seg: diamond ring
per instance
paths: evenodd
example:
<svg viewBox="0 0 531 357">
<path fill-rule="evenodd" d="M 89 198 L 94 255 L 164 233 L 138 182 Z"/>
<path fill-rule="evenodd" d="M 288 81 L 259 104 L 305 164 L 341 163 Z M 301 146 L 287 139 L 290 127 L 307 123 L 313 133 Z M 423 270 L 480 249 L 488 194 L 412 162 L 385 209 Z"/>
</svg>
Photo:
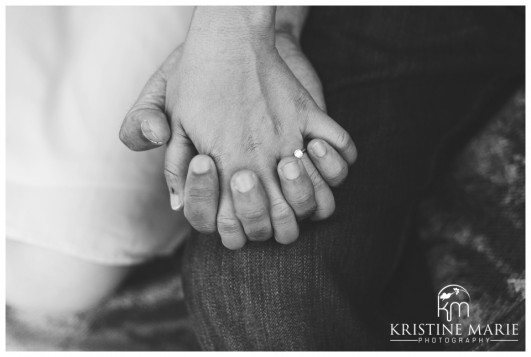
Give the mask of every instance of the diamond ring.
<svg viewBox="0 0 531 357">
<path fill-rule="evenodd" d="M 306 151 L 306 149 L 304 148 L 300 149 L 298 149 L 294 151 L 293 155 L 297 158 L 299 158 L 299 159 L 303 157 L 303 156 Z"/>
</svg>

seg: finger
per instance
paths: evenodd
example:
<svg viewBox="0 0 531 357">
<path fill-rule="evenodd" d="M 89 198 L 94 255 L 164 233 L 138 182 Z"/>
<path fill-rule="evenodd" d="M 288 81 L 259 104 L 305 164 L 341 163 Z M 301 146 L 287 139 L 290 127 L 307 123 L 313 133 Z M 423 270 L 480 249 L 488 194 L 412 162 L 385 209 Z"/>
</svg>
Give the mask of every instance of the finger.
<svg viewBox="0 0 531 357">
<path fill-rule="evenodd" d="M 286 64 L 295 77 L 309 94 L 320 109 L 326 112 L 326 106 L 321 82 L 308 58 L 303 53 L 297 40 L 293 40 L 292 36 L 284 32 L 276 33 L 275 39 L 276 43 L 276 48 Z"/>
<path fill-rule="evenodd" d="M 342 157 L 338 154 L 336 150 L 323 140 L 319 139 L 313 139 L 307 146 L 309 156 L 319 172 L 322 178 L 332 187 L 338 186 L 348 176 L 348 165 Z"/>
<path fill-rule="evenodd" d="M 320 138 L 326 141 L 338 151 L 346 162 L 350 165 L 356 161 L 357 155 L 357 150 L 353 141 L 348 132 L 327 115 L 320 110 L 316 109 L 304 120 L 304 124 L 302 130 L 304 136 L 314 139 L 316 138 Z"/>
<path fill-rule="evenodd" d="M 223 184 L 223 188 L 221 192 L 220 203 L 217 218 L 217 227 L 223 244 L 226 248 L 234 250 L 242 248 L 245 244 L 247 240 L 243 229 L 235 213 L 231 195 L 230 188 L 227 187 L 229 183 Z"/>
<path fill-rule="evenodd" d="M 272 228 L 269 215 L 269 203 L 261 184 L 257 177 L 252 171 L 247 170 L 243 170 L 235 173 L 232 177 L 231 184 L 232 196 L 236 215 L 240 221 L 247 237 L 251 241 L 261 241 L 268 240 L 272 235 Z"/>
<path fill-rule="evenodd" d="M 279 162 L 277 169 L 280 180 L 282 191 L 286 200 L 289 204 L 298 219 L 303 219 L 313 214 L 317 206 L 314 194 L 314 190 L 312 182 L 301 160 L 294 157 L 286 157 Z"/>
<path fill-rule="evenodd" d="M 184 191 L 187 174 L 190 162 L 195 154 L 195 148 L 179 127 L 176 124 L 173 129 L 173 133 L 167 148 L 165 158 L 165 177 L 169 189 L 171 206 L 173 210 L 178 210 L 182 209 L 184 202 Z"/>
<path fill-rule="evenodd" d="M 311 180 L 313 185 L 316 204 L 316 208 L 313 215 L 312 214 L 311 219 L 316 221 L 323 220 L 331 216 L 335 210 L 335 202 L 333 194 L 328 184 L 324 181 L 319 172 L 313 164 L 308 155 L 304 154 L 301 160 Z"/>
<path fill-rule="evenodd" d="M 185 185 L 184 196 L 184 215 L 192 226 L 198 231 L 206 234 L 216 232 L 216 221 L 219 193 L 219 182 L 214 161 L 208 155 L 197 155 L 191 160 Z"/>
<path fill-rule="evenodd" d="M 121 141 L 130 149 L 136 151 L 140 151 L 147 150 L 159 147 L 164 144 L 170 139 L 171 133 L 167 118 L 164 111 L 166 84 L 166 80 L 163 71 L 158 70 L 147 82 L 136 102 L 126 115 L 121 127 L 119 135 Z"/>
<path fill-rule="evenodd" d="M 279 186 L 279 181 L 275 179 L 272 172 L 269 177 L 268 175 L 262 179 L 263 186 L 269 199 L 270 207 L 269 206 L 271 223 L 273 227 L 274 237 L 276 241 L 282 244 L 289 244 L 294 242 L 298 238 L 299 230 L 295 215 L 292 209 L 285 199 Z"/>
</svg>

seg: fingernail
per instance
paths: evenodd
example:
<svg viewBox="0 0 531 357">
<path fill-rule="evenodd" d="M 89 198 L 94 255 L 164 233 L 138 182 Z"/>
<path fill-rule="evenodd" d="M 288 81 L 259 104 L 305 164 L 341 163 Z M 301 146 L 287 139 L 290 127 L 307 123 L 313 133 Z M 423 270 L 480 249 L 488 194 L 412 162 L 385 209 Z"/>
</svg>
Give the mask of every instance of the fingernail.
<svg viewBox="0 0 531 357">
<path fill-rule="evenodd" d="M 176 211 L 180 210 L 183 206 L 183 202 L 178 194 L 170 194 L 170 200 L 171 208 Z"/>
<path fill-rule="evenodd" d="M 318 157 L 324 157 L 324 156 L 326 153 L 326 148 L 322 142 L 318 141 L 316 141 L 312 146 L 312 150 L 314 154 Z"/>
<path fill-rule="evenodd" d="M 285 176 L 288 180 L 293 180 L 299 177 L 300 175 L 300 168 L 297 162 L 289 162 L 283 166 L 282 170 Z"/>
<path fill-rule="evenodd" d="M 198 174 L 202 174 L 207 173 L 210 169 L 210 163 L 208 159 L 204 157 L 198 157 L 192 161 L 192 163 L 191 168 L 193 173 Z"/>
<path fill-rule="evenodd" d="M 254 186 L 255 185 L 255 181 L 251 175 L 252 174 L 245 173 L 241 174 L 238 174 L 234 179 L 234 188 L 238 191 L 244 193 L 250 191 Z"/>
<path fill-rule="evenodd" d="M 148 119 L 142 121 L 141 125 L 141 129 L 143 136 L 151 142 L 158 145 L 164 144 L 152 129 Z"/>
</svg>

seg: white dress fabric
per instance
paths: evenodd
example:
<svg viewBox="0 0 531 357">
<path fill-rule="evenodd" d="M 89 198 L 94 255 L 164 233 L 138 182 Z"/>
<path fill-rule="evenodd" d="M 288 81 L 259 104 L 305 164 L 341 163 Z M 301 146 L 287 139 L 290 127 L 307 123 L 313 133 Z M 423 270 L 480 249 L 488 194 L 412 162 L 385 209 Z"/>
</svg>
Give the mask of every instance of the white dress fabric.
<svg viewBox="0 0 531 357">
<path fill-rule="evenodd" d="M 184 40 L 192 11 L 184 7 L 7 7 L 7 61 L 6 174 L 6 224 L 7 238 L 51 249 L 101 264 L 124 265 L 137 264 L 159 255 L 170 254 L 189 233 L 190 229 L 182 214 L 171 210 L 163 173 L 164 148 L 141 153 L 129 151 L 117 138 L 123 118 L 149 77 L 176 46 Z"/>
</svg>

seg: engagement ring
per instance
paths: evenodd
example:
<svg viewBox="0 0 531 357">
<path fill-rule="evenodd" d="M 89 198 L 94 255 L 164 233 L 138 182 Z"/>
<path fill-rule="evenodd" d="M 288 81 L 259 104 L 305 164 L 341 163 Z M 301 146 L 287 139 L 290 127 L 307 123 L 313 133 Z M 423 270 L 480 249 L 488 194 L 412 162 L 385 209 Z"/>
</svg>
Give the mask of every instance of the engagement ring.
<svg viewBox="0 0 531 357">
<path fill-rule="evenodd" d="M 293 155 L 297 158 L 299 158 L 299 159 L 303 157 L 303 156 L 306 151 L 306 149 L 304 148 L 302 149 L 298 149 L 294 151 Z"/>
</svg>

